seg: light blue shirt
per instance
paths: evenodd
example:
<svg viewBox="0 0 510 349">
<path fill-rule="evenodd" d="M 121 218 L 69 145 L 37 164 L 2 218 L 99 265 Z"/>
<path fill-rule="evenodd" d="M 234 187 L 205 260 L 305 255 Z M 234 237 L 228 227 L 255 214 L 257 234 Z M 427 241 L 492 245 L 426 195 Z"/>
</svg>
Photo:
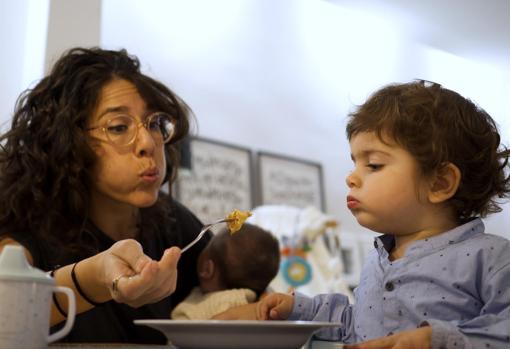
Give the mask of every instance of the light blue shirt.
<svg viewBox="0 0 510 349">
<path fill-rule="evenodd" d="M 465 348 L 510 348 L 510 242 L 502 237 L 484 233 L 484 223 L 479 219 L 475 219 L 452 230 L 427 239 L 417 241 L 410 245 L 403 257 L 390 262 L 388 252 L 394 244 L 393 236 L 387 235 L 376 238 L 374 244 L 376 248 L 369 254 L 362 271 L 359 286 L 354 290 L 356 303 L 350 305 L 347 296 L 339 294 L 320 295 L 310 298 L 297 294 L 289 320 L 309 320 L 339 322 L 341 327 L 317 331 L 315 336 L 322 339 L 356 343 L 415 328 L 427 323 L 432 327 L 432 348 L 460 349 Z"/>
</svg>

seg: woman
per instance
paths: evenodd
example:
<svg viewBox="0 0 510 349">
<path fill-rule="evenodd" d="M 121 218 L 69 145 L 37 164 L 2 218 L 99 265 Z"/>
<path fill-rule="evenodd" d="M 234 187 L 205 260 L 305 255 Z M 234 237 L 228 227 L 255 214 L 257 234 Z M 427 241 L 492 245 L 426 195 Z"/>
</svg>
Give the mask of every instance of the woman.
<svg viewBox="0 0 510 349">
<path fill-rule="evenodd" d="M 197 285 L 196 259 L 209 239 L 204 239 L 180 258 L 180 247 L 192 241 L 202 226 L 198 219 L 184 207 L 160 192 L 160 186 L 173 176 L 177 158 L 175 144 L 189 132 L 188 107 L 171 91 L 161 83 L 141 73 L 138 60 L 124 51 L 76 48 L 69 51 L 58 60 L 50 73 L 32 89 L 24 92 L 17 103 L 11 129 L 0 138 L 3 149 L 0 153 L 0 249 L 7 244 L 22 244 L 30 262 L 41 270 L 52 271 L 57 283 L 75 289 L 78 314 L 73 330 L 65 339 L 72 342 L 110 342 L 165 343 L 165 338 L 158 332 L 132 323 L 135 318 L 167 318 L 171 309 Z M 53 301 L 51 323 L 56 325 L 65 318 L 67 309 L 63 298 L 55 297 Z"/>
</svg>

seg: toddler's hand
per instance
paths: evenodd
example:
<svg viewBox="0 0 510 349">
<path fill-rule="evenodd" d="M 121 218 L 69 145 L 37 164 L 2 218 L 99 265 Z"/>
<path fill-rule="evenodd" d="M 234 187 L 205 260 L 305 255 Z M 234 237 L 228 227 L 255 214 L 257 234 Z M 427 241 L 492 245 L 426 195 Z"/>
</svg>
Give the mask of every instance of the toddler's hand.
<svg viewBox="0 0 510 349">
<path fill-rule="evenodd" d="M 288 294 L 277 293 L 273 293 L 268 295 L 260 300 L 257 304 L 257 320 L 284 320 L 288 318 L 292 310 L 294 302 L 294 297 Z"/>
<path fill-rule="evenodd" d="M 403 348 L 408 349 L 430 349 L 431 343 L 431 338 L 432 330 L 428 325 L 417 329 L 405 331 L 389 336 L 372 340 L 354 345 L 346 345 L 344 349 L 399 349 Z"/>
</svg>

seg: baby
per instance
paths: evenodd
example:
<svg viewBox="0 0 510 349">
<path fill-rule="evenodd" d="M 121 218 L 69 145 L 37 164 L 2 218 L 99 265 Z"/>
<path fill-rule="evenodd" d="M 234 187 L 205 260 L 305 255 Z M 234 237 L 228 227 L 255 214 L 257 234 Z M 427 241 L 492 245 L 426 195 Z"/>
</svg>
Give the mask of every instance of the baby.
<svg viewBox="0 0 510 349">
<path fill-rule="evenodd" d="M 255 225 L 244 223 L 238 232 L 232 234 L 226 228 L 213 237 L 205 249 L 201 252 L 197 264 L 197 269 L 200 287 L 193 289 L 189 296 L 172 311 L 171 318 L 178 320 L 206 320 L 232 307 L 255 302 L 266 289 L 278 272 L 280 259 L 279 244 L 276 238 L 269 232 Z"/>
<path fill-rule="evenodd" d="M 257 318 L 328 321 L 341 324 L 339 328 L 319 331 L 316 336 L 320 338 L 358 344 L 345 348 L 510 348 L 510 241 L 500 236 L 487 234 L 481 218 L 502 210 L 498 200 L 509 196 L 510 180 L 507 172 L 509 152 L 501 143 L 495 121 L 483 110 L 466 98 L 437 84 L 420 81 L 406 84 L 390 85 L 378 91 L 350 116 L 347 131 L 354 167 L 345 181 L 350 190 L 345 203 L 360 225 L 380 234 L 374 241 L 375 248 L 369 255 L 362 271 L 360 283 L 355 292 L 356 303 L 352 305 L 344 294 L 324 294 L 310 298 L 300 294 L 272 294 L 261 300 L 257 307 Z"/>
</svg>

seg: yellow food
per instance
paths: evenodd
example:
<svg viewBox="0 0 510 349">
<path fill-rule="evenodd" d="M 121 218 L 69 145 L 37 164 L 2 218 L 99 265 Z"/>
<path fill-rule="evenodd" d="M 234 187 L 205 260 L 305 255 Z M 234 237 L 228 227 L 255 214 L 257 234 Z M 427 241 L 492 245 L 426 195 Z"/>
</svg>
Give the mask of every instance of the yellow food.
<svg viewBox="0 0 510 349">
<path fill-rule="evenodd" d="M 246 220 L 246 219 L 252 215 L 250 211 L 242 211 L 235 209 L 231 212 L 231 213 L 227 215 L 226 219 L 227 221 L 226 223 L 231 235 L 240 230 L 241 227 Z"/>
</svg>

